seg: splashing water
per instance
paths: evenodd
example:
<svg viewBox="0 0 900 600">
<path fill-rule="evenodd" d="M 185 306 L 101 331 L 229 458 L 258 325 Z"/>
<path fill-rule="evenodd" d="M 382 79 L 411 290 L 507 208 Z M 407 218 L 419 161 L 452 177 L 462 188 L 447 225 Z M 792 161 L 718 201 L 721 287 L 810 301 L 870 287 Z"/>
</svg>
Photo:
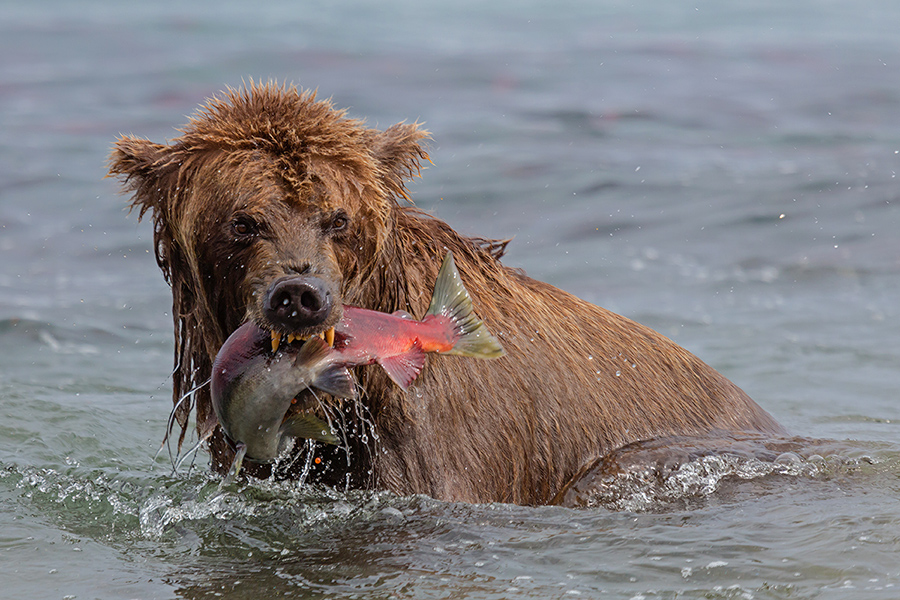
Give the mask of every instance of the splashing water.
<svg viewBox="0 0 900 600">
<path fill-rule="evenodd" d="M 638 512 L 664 510 L 697 502 L 735 487 L 738 482 L 744 481 L 766 486 L 771 478 L 818 479 L 831 478 L 864 469 L 876 462 L 868 453 L 840 443 L 793 438 L 777 441 L 751 437 L 718 439 L 710 444 L 706 439 L 672 438 L 676 441 L 657 440 L 631 445 L 597 461 L 582 482 L 576 483 L 567 498 L 579 506 Z M 711 450 L 721 443 L 721 451 Z"/>
</svg>

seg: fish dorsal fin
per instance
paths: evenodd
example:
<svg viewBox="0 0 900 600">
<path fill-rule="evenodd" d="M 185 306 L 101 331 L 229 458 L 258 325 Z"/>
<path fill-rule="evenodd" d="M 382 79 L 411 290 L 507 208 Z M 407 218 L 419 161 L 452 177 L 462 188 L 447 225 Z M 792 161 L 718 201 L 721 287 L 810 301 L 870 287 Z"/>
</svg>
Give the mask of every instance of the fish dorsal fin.
<svg viewBox="0 0 900 600">
<path fill-rule="evenodd" d="M 459 337 L 453 348 L 445 353 L 480 358 L 496 358 L 505 355 L 505 351 L 499 343 L 490 333 L 484 324 L 475 314 L 472 300 L 462 281 L 454 262 L 452 252 L 448 251 L 438 274 L 432 299 L 426 315 L 439 315 L 447 317 L 452 321 L 456 333 Z"/>
<path fill-rule="evenodd" d="M 415 319 L 411 314 L 403 310 L 397 310 L 392 313 L 392 314 L 402 319 L 408 320 L 412 320 L 414 321 Z"/>
<path fill-rule="evenodd" d="M 293 437 L 309 439 L 330 444 L 338 444 L 339 438 L 331 432 L 331 427 L 325 422 L 314 415 L 309 413 L 304 413 L 295 415 L 287 419 L 281 426 L 281 431 Z"/>
<path fill-rule="evenodd" d="M 409 350 L 401 354 L 377 359 L 378 364 L 384 369 L 393 382 L 405 390 L 409 387 L 419 374 L 424 366 L 425 360 L 425 353 L 417 341 Z"/>
</svg>

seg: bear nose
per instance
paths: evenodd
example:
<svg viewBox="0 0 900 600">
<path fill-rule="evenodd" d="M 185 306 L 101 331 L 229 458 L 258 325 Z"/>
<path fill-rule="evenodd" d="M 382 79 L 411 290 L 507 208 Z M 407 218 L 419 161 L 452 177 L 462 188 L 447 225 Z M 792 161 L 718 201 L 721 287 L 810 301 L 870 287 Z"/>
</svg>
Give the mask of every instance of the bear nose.
<svg viewBox="0 0 900 600">
<path fill-rule="evenodd" d="M 332 309 L 332 296 L 324 280 L 313 276 L 304 276 L 282 279 L 274 283 L 267 293 L 264 305 L 264 313 L 267 319 L 275 325 L 279 325 L 290 332 L 294 332 L 315 327 L 324 323 Z"/>
</svg>

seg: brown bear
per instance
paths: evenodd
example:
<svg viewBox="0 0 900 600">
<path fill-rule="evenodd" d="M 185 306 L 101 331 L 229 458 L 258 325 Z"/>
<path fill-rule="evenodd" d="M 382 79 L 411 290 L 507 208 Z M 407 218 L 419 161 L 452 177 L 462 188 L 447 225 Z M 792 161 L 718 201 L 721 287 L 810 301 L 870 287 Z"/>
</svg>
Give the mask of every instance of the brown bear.
<svg viewBox="0 0 900 600">
<path fill-rule="evenodd" d="M 637 323 L 586 302 L 501 263 L 507 242 L 465 236 L 413 206 L 404 185 L 429 157 L 421 144 L 428 134 L 416 123 L 375 130 L 294 86 L 253 83 L 210 100 L 168 145 L 123 135 L 115 144 L 108 168 L 134 196 L 132 205 L 153 216 L 156 259 L 172 289 L 175 332 L 174 400 L 194 391 L 177 412 L 183 438 L 192 405 L 201 435 L 208 433 L 214 469 L 226 470 L 234 454 L 210 407 L 208 380 L 215 355 L 229 334 L 248 319 L 278 334 L 306 336 L 323 332 L 337 324 L 345 304 L 387 312 L 401 309 L 422 318 L 441 262 L 450 249 L 480 317 L 508 352 L 494 361 L 432 355 L 411 389 L 402 391 L 377 367 L 358 368 L 359 400 L 328 403 L 341 414 L 345 448 L 319 447 L 314 461 L 297 461 L 281 475 L 296 475 L 302 462 L 310 482 L 426 495 L 449 501 L 543 504 L 550 502 L 585 468 L 627 444 L 666 437 L 784 433 L 780 425 L 733 383 L 667 338 Z M 296 310 L 285 316 L 273 306 L 273 289 L 284 292 Z M 271 466 L 257 464 L 251 471 L 258 476 L 269 476 Z"/>
</svg>

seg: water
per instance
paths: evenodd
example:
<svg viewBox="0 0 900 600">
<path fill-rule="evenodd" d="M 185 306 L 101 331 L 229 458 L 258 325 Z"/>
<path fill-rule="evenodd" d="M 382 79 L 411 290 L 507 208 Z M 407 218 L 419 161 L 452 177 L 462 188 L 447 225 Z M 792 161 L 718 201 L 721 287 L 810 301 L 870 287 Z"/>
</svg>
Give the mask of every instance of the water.
<svg viewBox="0 0 900 600">
<path fill-rule="evenodd" d="M 294 4 L 49 2 L 0 5 L 0 295 L 0 596 L 11 598 L 508 598 L 895 598 L 900 596 L 900 373 L 900 214 L 896 173 L 900 167 L 900 5 L 887 0 L 866 3 L 782 2 L 510 3 L 339 2 L 300 7 Z M 170 406 L 172 353 L 170 297 L 152 257 L 150 226 L 125 213 L 115 182 L 103 179 L 107 150 L 120 131 L 164 141 L 204 97 L 249 78 L 289 80 L 314 88 L 377 127 L 419 118 L 433 132 L 432 165 L 412 187 L 419 204 L 468 234 L 514 238 L 505 262 L 666 333 L 730 377 L 795 433 L 841 443 L 768 461 L 705 456 L 677 470 L 611 482 L 605 503 L 590 509 L 477 506 L 259 482 L 220 487 L 200 456 L 194 469 L 171 474 L 165 453 L 155 461 Z"/>
</svg>

